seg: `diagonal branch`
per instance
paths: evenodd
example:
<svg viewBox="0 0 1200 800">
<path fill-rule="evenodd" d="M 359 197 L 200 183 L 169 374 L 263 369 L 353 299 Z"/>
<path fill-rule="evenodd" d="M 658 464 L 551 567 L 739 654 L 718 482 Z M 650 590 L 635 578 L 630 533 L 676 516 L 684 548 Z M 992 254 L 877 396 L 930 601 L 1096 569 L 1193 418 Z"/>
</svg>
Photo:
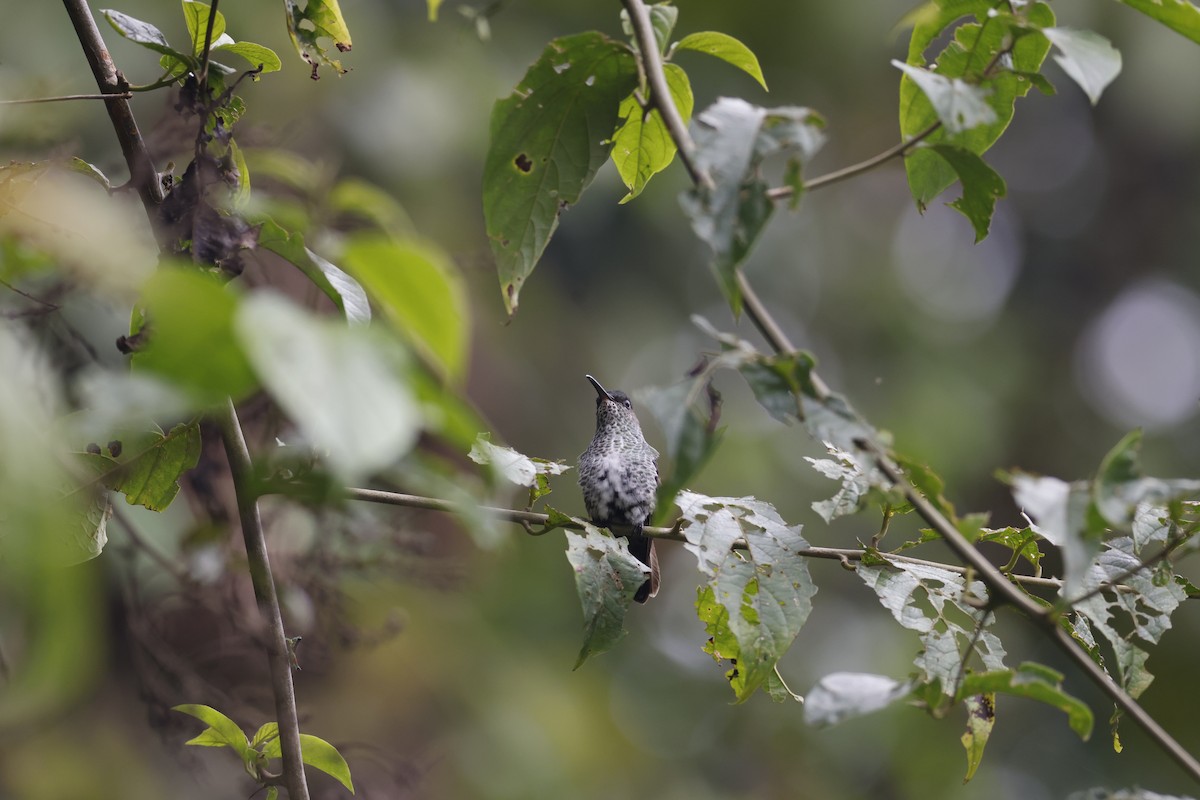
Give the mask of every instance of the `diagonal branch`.
<svg viewBox="0 0 1200 800">
<path fill-rule="evenodd" d="M 100 91 L 103 95 L 118 95 L 106 101 L 106 107 L 130 172 L 130 180 L 140 197 L 153 226 L 157 229 L 157 208 L 163 199 L 163 190 L 154 164 L 139 130 L 127 98 L 127 83 L 117 70 L 105 45 L 86 0 L 63 0 L 66 10 L 73 24 Z"/>
<path fill-rule="evenodd" d="M 1094 683 L 1141 726 L 1144 732 L 1175 760 L 1194 780 L 1200 781 L 1200 764 L 1091 658 L 1058 624 L 1057 616 L 1051 615 L 1025 595 L 960 534 L 957 530 L 904 476 L 888 457 L 871 443 L 864 443 L 863 447 L 893 483 L 900 487 L 919 515 L 942 536 L 958 557 L 978 573 L 992 595 L 1022 611 L 1049 636 L 1084 673 Z M 621 0 L 629 13 L 641 52 L 642 63 L 652 90 L 659 83 L 666 83 L 644 0 Z M 778 354 L 794 353 L 794 348 L 739 270 L 737 278 L 750 318 Z M 676 131 L 683 124 L 671 102 L 656 104 L 682 156 L 686 152 L 695 183 L 701 183 L 694 171 L 694 146 L 689 138 L 677 137 Z M 907 151 L 916 142 L 911 140 L 848 170 L 839 180 L 854 176 Z M 828 389 L 813 376 L 818 395 L 828 395 Z M 826 175 L 822 185 L 834 182 L 835 178 Z M 930 135 L 938 128 L 930 127 L 922 135 Z M 984 72 L 990 71 L 998 59 L 994 59 Z"/>
</svg>

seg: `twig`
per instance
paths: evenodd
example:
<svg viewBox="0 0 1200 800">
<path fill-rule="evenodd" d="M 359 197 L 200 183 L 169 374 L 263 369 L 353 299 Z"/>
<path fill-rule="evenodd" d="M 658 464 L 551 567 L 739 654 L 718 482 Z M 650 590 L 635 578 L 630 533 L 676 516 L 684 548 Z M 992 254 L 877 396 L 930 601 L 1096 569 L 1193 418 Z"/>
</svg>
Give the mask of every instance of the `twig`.
<svg viewBox="0 0 1200 800">
<path fill-rule="evenodd" d="M 868 159 L 803 182 L 803 190 L 807 192 L 840 182 L 871 170 L 894 158 L 904 156 L 919 143 L 941 128 L 942 124 L 939 120 L 908 140 L 900 143 Z M 793 186 L 782 186 L 767 190 L 766 196 L 774 202 L 791 197 L 794 193 Z"/>
<path fill-rule="evenodd" d="M 498 507 L 478 506 L 438 498 L 362 488 L 349 488 L 345 490 L 345 497 L 353 500 L 448 513 L 481 512 L 502 520 L 523 526 L 549 525 L 549 516 L 544 513 Z M 840 561 L 846 563 L 862 561 L 871 551 L 866 549 L 832 548 L 811 546 L 794 552 L 801 557 Z M 931 567 L 964 574 L 969 570 L 965 566 L 888 553 L 881 553 L 877 556 L 891 562 Z M 686 543 L 687 537 L 681 530 L 681 520 L 671 527 L 645 527 L 642 532 L 651 538 Z M 1020 584 L 1051 589 L 1061 588 L 1061 580 L 1021 575 L 1011 575 L 1010 579 Z M 582 530 L 582 524 L 572 521 L 557 526 L 565 529 Z M 746 542 L 738 540 L 733 545 L 734 549 L 746 549 Z M 536 531 L 537 536 L 547 531 Z M 617 525 L 618 532 L 624 529 Z"/>
<path fill-rule="evenodd" d="M 213 415 L 220 427 L 234 485 L 241 526 L 246 548 L 250 575 L 259 609 L 267 624 L 268 632 L 265 642 L 278 722 L 284 774 L 290 800 L 308 800 L 309 794 L 303 767 L 299 735 L 299 723 L 286 637 L 278 598 L 272 574 L 257 502 L 252 486 L 253 481 L 251 458 L 232 400 L 228 400 L 224 408 Z"/>
<path fill-rule="evenodd" d="M 118 73 L 97 27 L 86 0 L 64 0 L 64 5 L 75 29 L 101 93 L 114 96 L 105 104 L 130 172 L 130 180 L 137 190 L 153 226 L 157 229 L 157 208 L 163 198 L 163 192 L 154 163 L 145 145 L 127 99 L 117 96 L 126 94 L 123 78 Z"/>
<path fill-rule="evenodd" d="M 133 96 L 130 91 L 116 93 L 94 94 L 79 94 L 22 99 L 12 99 L 0 100 L 0 105 L 11 105 L 34 104 L 80 100 L 98 100 L 129 99 Z"/>
<path fill-rule="evenodd" d="M 665 76 L 661 57 L 648 10 L 642 0 L 622 0 L 640 50 L 641 60 L 650 89 L 649 104 L 657 108 L 670 135 L 677 147 L 680 159 L 694 183 L 711 191 L 714 187 L 711 177 L 694 162 L 694 144 L 681 117 L 672 100 Z"/>
<path fill-rule="evenodd" d="M 200 89 L 200 97 L 206 97 L 208 71 L 212 38 L 219 0 L 211 0 L 207 21 L 204 44 L 201 54 L 201 61 L 197 78 Z"/>
</svg>

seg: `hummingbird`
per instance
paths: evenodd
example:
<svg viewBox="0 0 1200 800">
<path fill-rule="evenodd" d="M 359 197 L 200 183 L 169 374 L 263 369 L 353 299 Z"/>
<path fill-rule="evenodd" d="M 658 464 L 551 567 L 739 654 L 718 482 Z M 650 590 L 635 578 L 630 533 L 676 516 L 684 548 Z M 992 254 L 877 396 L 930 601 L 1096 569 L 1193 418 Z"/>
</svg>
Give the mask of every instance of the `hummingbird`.
<svg viewBox="0 0 1200 800">
<path fill-rule="evenodd" d="M 645 439 L 628 395 L 621 391 L 607 391 L 592 375 L 585 375 L 596 391 L 596 429 L 594 438 L 579 460 L 579 480 L 588 514 L 594 523 L 602 526 L 623 525 L 631 527 L 628 536 L 630 553 L 650 569 L 650 576 L 637 590 L 634 599 L 641 604 L 657 594 L 659 585 L 659 566 L 653 540 L 641 532 L 655 510 L 659 478 L 656 462 L 659 454 Z"/>
</svg>

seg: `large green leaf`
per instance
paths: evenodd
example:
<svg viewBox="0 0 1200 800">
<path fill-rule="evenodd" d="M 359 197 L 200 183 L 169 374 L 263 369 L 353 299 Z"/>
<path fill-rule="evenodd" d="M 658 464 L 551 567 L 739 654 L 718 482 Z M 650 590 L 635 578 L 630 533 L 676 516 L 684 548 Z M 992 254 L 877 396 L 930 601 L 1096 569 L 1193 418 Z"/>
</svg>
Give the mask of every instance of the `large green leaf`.
<svg viewBox="0 0 1200 800">
<path fill-rule="evenodd" d="M 696 477 L 714 454 L 722 438 L 723 429 L 717 428 L 720 412 L 720 397 L 706 377 L 695 381 L 686 381 L 671 387 L 645 389 L 638 393 L 638 400 L 655 418 L 666 437 L 669 471 L 659 465 L 661 481 L 658 491 L 654 524 L 661 524 L 671 516 L 676 495 Z"/>
<path fill-rule="evenodd" d="M 612 159 L 622 180 L 630 191 L 620 202 L 625 203 L 639 195 L 653 175 L 666 168 L 674 159 L 677 148 L 667 129 L 657 108 L 646 113 L 633 93 L 621 103 L 618 114 L 625 121 L 617 131 L 613 139 Z M 672 101 L 686 123 L 691 117 L 694 101 L 690 83 L 685 72 L 675 64 L 665 64 L 664 71 Z"/>
<path fill-rule="evenodd" d="M 754 78 L 765 90 L 768 88 L 757 58 L 747 46 L 737 39 L 724 33 L 708 31 L 689 34 L 675 45 L 675 50 L 689 50 L 709 54 L 741 69 Z"/>
<path fill-rule="evenodd" d="M 110 489 L 122 492 L 130 505 L 140 505 L 155 511 L 164 511 L 179 492 L 179 478 L 197 464 L 201 449 L 200 429 L 197 423 L 176 425 L 169 433 L 155 432 L 143 441 L 123 441 L 120 455 L 87 452 L 80 455 L 94 470 L 97 477 Z"/>
<path fill-rule="evenodd" d="M 987 102 L 988 90 L 967 82 L 960 78 L 948 76 L 916 66 L 893 60 L 892 64 L 903 71 L 905 77 L 913 82 L 927 98 L 944 129 L 953 135 L 984 125 L 994 123 L 997 119 L 996 113 Z"/>
<path fill-rule="evenodd" d="M 1020 9 L 1018 17 L 1002 6 L 990 13 L 993 4 L 952 0 L 938 0 L 935 13 L 914 28 L 906 64 L 952 83 L 957 79 L 965 85 L 979 86 L 995 120 L 954 132 L 945 129 L 937 130 L 925 140 L 929 143 L 948 143 L 979 155 L 991 147 L 1011 122 L 1016 99 L 1025 95 L 1034 84 L 1029 75 L 1038 73 L 1049 49 L 1049 40 L 1032 31 L 1053 26 L 1056 17 L 1047 4 L 1041 1 Z M 954 182 L 958 175 L 945 160 L 927 148 L 916 148 L 904 160 L 911 192 L 919 208 L 923 210 L 929 202 Z M 910 139 L 942 120 L 928 96 L 907 73 L 900 79 L 900 123 L 902 138 Z M 953 38 L 936 59 L 936 66 L 926 65 L 925 50 L 946 25 L 972 13 L 983 21 L 964 23 L 955 30 Z M 1010 59 L 1000 59 L 1001 53 L 1011 46 Z"/>
<path fill-rule="evenodd" d="M 753 498 L 710 497 L 682 490 L 676 500 L 685 521 L 686 548 L 697 557 L 699 569 L 708 582 L 698 597 L 697 612 L 714 641 L 708 650 L 718 661 L 729 660 L 736 665 L 727 674 L 738 703 L 745 700 L 772 675 L 776 664 L 788 648 L 809 616 L 816 589 L 809 574 L 807 560 L 796 553 L 809 546 L 800 533 L 800 526 L 788 526 L 771 505 Z M 747 547 L 736 555 L 732 547 L 741 538 Z"/>
<path fill-rule="evenodd" d="M 774 209 L 774 203 L 766 196 L 767 184 L 758 171 L 763 159 L 780 152 L 789 152 L 802 163 L 807 161 L 823 143 L 822 119 L 810 109 L 795 107 L 765 109 L 735 98 L 722 98 L 697 116 L 692 125 L 696 166 L 712 178 L 713 187 L 697 186 L 682 196 L 681 201 L 697 236 L 708 244 L 713 253 L 712 268 L 735 314 L 741 313 L 741 298 L 736 281 L 736 269 L 748 255 Z"/>
<path fill-rule="evenodd" d="M 561 212 L 577 201 L 607 157 L 621 100 L 629 95 L 637 83 L 637 66 L 629 48 L 594 31 L 552 40 L 509 97 L 496 102 L 491 115 L 489 148 L 484 171 L 483 202 L 487 233 L 496 261 L 504 302 L 510 315 L 517 310 L 521 287 L 537 263 L 557 226 Z"/>
<path fill-rule="evenodd" d="M 155 373 L 188 392 L 202 403 L 215 403 L 230 395 L 237 399 L 250 393 L 258 385 L 253 372 L 234 335 L 232 326 L 238 303 L 236 295 L 213 276 L 190 267 L 167 267 L 159 270 L 144 286 L 142 303 L 145 310 L 145 326 L 132 332 L 134 337 L 144 339 L 145 347 L 134 354 L 133 367 Z"/>
<path fill-rule="evenodd" d="M 356 280 L 333 264 L 306 247 L 303 235 L 298 232 L 290 233 L 270 219 L 264 219 L 261 224 L 258 237 L 258 246 L 279 255 L 302 271 L 338 308 L 350 322 L 367 323 L 371 318 L 370 305 L 364 290 Z"/>
<path fill-rule="evenodd" d="M 428 361 L 437 371 L 455 381 L 460 379 L 465 368 L 470 331 L 469 327 L 470 313 L 462 277 L 455 265 L 440 249 L 429 243 L 407 240 L 397 240 L 378 234 L 364 234 L 351 239 L 342 256 L 343 264 L 366 288 L 390 321 Z"/>
<path fill-rule="evenodd" d="M 581 520 L 575 520 L 583 525 L 583 533 L 567 530 L 567 557 L 575 573 L 576 584 L 584 615 L 585 638 L 575 666 L 576 670 L 591 656 L 608 650 L 627 633 L 623 626 L 624 617 L 638 589 L 649 576 L 649 569 L 629 553 L 627 539 L 604 534 L 600 529 Z"/>
<path fill-rule="evenodd" d="M 1200 43 L 1200 7 L 1189 0 L 1117 0 L 1122 3 L 1141 12 L 1171 29 L 1195 42 Z"/>
<path fill-rule="evenodd" d="M 414 444 L 421 425 L 421 412 L 397 365 L 397 345 L 376 336 L 377 331 L 361 326 L 352 327 L 312 315 L 277 295 L 262 292 L 247 299 L 238 311 L 235 326 L 240 341 L 262 382 L 315 448 L 326 454 L 333 470 L 349 480 L 370 473 L 397 461 Z"/>
</svg>

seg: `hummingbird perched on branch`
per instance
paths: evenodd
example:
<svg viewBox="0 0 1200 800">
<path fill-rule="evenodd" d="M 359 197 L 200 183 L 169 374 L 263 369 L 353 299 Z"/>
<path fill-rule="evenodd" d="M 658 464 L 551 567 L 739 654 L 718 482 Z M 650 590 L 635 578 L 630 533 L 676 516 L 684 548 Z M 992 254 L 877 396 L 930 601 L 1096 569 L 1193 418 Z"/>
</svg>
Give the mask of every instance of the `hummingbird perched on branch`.
<svg viewBox="0 0 1200 800">
<path fill-rule="evenodd" d="M 659 453 L 646 442 L 628 396 L 622 391 L 607 391 L 591 374 L 587 378 L 597 392 L 595 436 L 579 460 L 579 480 L 587 511 L 593 522 L 602 526 L 624 525 L 630 528 L 628 536 L 630 553 L 650 569 L 650 576 L 636 592 L 634 599 L 641 604 L 657 594 L 659 583 L 659 566 L 653 540 L 641 532 L 655 510 L 659 477 L 656 463 Z"/>
</svg>

